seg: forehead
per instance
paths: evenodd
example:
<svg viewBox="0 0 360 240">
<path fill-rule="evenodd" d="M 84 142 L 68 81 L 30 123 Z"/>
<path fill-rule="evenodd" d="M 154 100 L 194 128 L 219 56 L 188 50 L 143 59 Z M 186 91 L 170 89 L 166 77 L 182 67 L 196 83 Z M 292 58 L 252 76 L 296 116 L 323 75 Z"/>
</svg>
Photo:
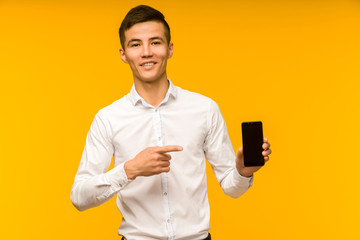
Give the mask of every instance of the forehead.
<svg viewBox="0 0 360 240">
<path fill-rule="evenodd" d="M 162 22 L 152 21 L 148 21 L 146 22 L 138 23 L 132 26 L 132 27 L 125 31 L 125 36 L 126 42 L 132 39 L 137 39 L 144 40 L 149 39 L 155 37 L 161 37 L 165 39 L 165 27 Z"/>
</svg>

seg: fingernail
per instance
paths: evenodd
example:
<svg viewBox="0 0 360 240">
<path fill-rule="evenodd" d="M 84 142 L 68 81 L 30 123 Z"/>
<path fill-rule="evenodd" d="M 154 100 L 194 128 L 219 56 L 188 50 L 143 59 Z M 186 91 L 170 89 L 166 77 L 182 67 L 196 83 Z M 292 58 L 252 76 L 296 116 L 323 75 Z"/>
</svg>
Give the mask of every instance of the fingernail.
<svg viewBox="0 0 360 240">
<path fill-rule="evenodd" d="M 181 152 L 183 149 L 183 147 L 179 146 L 178 150 L 179 149 Z"/>
</svg>

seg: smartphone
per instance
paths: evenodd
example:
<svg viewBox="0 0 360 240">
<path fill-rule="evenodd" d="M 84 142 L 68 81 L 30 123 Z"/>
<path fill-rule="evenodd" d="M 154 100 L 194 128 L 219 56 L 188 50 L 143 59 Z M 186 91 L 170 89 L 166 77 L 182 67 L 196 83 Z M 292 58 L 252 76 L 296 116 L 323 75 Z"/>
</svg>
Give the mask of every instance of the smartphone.
<svg viewBox="0 0 360 240">
<path fill-rule="evenodd" d="M 247 166 L 263 166 L 265 162 L 262 154 L 263 148 L 262 149 L 263 141 L 263 133 L 262 122 L 260 121 L 255 121 L 251 122 L 243 122 L 242 125 L 243 152 L 244 160 L 244 165 Z"/>
</svg>

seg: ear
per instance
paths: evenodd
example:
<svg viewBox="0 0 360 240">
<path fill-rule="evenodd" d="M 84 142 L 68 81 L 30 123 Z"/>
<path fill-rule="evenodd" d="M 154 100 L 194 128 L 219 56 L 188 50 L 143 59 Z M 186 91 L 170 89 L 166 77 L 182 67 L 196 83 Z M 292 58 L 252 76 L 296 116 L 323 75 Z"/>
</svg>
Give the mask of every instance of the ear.
<svg viewBox="0 0 360 240">
<path fill-rule="evenodd" d="M 124 51 L 121 47 L 119 51 L 120 52 L 121 58 L 124 63 L 128 63 L 127 58 L 126 60 L 125 49 Z"/>
<path fill-rule="evenodd" d="M 169 54 L 168 59 L 172 57 L 173 53 L 173 45 L 172 41 L 169 45 L 169 49 L 167 50 L 169 50 Z"/>
</svg>

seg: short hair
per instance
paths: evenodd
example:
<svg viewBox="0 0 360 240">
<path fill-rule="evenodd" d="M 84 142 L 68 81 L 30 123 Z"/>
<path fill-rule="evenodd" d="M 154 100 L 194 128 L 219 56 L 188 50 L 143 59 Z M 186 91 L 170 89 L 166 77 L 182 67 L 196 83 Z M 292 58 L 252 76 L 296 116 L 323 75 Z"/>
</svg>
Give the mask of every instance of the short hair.
<svg viewBox="0 0 360 240">
<path fill-rule="evenodd" d="M 134 24 L 150 21 L 154 21 L 163 23 L 165 31 L 165 36 L 167 40 L 168 44 L 169 44 L 171 39 L 170 32 L 170 28 L 168 24 L 165 20 L 165 18 L 163 14 L 159 11 L 149 6 L 143 5 L 139 5 L 139 6 L 132 8 L 127 14 L 123 20 L 120 27 L 119 31 L 119 35 L 122 48 L 125 49 L 125 31 L 131 28 Z"/>
</svg>

